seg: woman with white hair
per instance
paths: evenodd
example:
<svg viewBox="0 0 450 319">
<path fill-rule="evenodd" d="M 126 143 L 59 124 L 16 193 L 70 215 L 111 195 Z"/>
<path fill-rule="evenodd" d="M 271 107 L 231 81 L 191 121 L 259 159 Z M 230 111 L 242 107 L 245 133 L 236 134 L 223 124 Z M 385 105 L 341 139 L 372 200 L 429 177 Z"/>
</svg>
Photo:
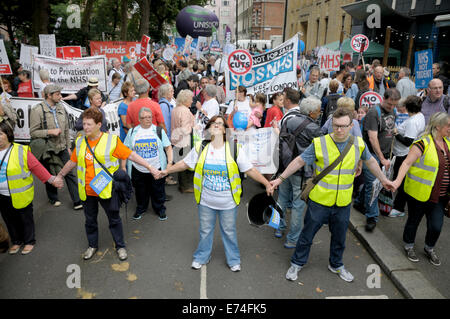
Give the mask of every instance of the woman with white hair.
<svg viewBox="0 0 450 319">
<path fill-rule="evenodd" d="M 40 85 L 39 97 L 41 98 L 45 98 L 45 96 L 43 93 L 44 90 L 47 85 L 51 84 L 48 70 L 44 69 L 40 69 L 39 72 L 40 79 L 42 83 Z"/>
<path fill-rule="evenodd" d="M 450 174 L 449 170 L 450 148 L 449 134 L 450 126 L 450 114 L 439 112 L 432 115 L 428 124 L 420 139 L 413 143 L 406 158 L 401 165 L 397 178 L 393 181 L 395 189 L 399 188 L 406 175 L 404 190 L 407 195 L 408 217 L 403 234 L 404 247 L 409 260 L 413 262 L 419 261 L 414 248 L 416 234 L 420 223 L 425 214 L 427 220 L 424 251 L 431 264 L 438 266 L 442 264 L 434 249 L 442 229 L 445 209 L 449 201 Z"/>
</svg>

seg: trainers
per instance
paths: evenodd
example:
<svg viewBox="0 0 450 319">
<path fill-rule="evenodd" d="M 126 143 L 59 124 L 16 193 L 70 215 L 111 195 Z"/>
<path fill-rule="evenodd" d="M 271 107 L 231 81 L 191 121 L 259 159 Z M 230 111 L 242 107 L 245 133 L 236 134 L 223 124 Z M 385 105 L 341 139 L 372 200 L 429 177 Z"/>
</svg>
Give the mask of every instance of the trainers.
<svg viewBox="0 0 450 319">
<path fill-rule="evenodd" d="M 61 203 L 59 200 L 54 201 L 50 200 L 50 202 L 53 206 L 58 207 L 62 204 Z"/>
<path fill-rule="evenodd" d="M 83 208 L 83 206 L 81 202 L 76 202 L 78 203 L 74 203 L 74 210 L 79 210 Z"/>
<path fill-rule="evenodd" d="M 288 242 L 288 241 L 284 243 L 284 247 L 288 249 L 296 248 L 296 243 L 292 242 Z"/>
<path fill-rule="evenodd" d="M 302 267 L 291 263 L 291 265 L 286 274 L 286 279 L 292 281 L 293 281 L 297 280 L 298 276 L 298 272 L 300 271 Z"/>
<path fill-rule="evenodd" d="M 119 259 L 119 260 L 123 261 L 127 259 L 127 252 L 125 248 L 119 248 L 117 251 L 117 252 Z"/>
<path fill-rule="evenodd" d="M 388 216 L 389 217 L 395 218 L 396 217 L 401 217 L 405 216 L 405 213 L 397 210 L 396 209 L 392 209 Z"/>
<path fill-rule="evenodd" d="M 328 269 L 332 272 L 338 274 L 341 279 L 347 282 L 352 282 L 354 279 L 353 275 L 349 272 L 346 270 L 344 266 L 342 266 L 338 268 L 334 268 L 330 265 L 328 265 Z"/>
<path fill-rule="evenodd" d="M 199 270 L 202 266 L 203 265 L 198 262 L 194 261 L 193 260 L 191 267 L 192 268 L 196 270 Z"/>
<path fill-rule="evenodd" d="M 276 229 L 274 233 L 274 236 L 277 238 L 281 238 L 283 235 L 283 231 L 279 229 Z"/>
<path fill-rule="evenodd" d="M 424 248 L 424 251 L 430 262 L 432 264 L 436 266 L 440 266 L 441 264 L 440 260 L 436 253 L 435 253 L 434 249 L 428 250 Z"/>
<path fill-rule="evenodd" d="M 241 268 L 240 264 L 236 264 L 238 265 L 235 265 L 231 267 L 230 268 L 231 271 L 234 272 L 238 272 L 242 269 Z"/>
<path fill-rule="evenodd" d="M 168 219 L 168 218 L 165 213 L 161 213 L 163 214 L 160 214 L 159 220 L 162 221 L 164 221 Z"/>
<path fill-rule="evenodd" d="M 85 252 L 83 258 L 84 260 L 88 260 L 91 259 L 97 250 L 97 248 L 95 248 L 89 247 Z"/>
<path fill-rule="evenodd" d="M 131 217 L 135 220 L 140 220 L 141 219 L 143 214 L 140 214 L 136 213 Z"/>
<path fill-rule="evenodd" d="M 408 259 L 413 262 L 418 262 L 419 260 L 414 249 L 414 247 L 410 248 L 405 248 L 405 249 L 407 256 Z"/>
<path fill-rule="evenodd" d="M 366 231 L 370 232 L 374 230 L 376 226 L 376 221 L 374 217 L 371 217 L 367 218 L 367 223 L 365 227 Z"/>
</svg>

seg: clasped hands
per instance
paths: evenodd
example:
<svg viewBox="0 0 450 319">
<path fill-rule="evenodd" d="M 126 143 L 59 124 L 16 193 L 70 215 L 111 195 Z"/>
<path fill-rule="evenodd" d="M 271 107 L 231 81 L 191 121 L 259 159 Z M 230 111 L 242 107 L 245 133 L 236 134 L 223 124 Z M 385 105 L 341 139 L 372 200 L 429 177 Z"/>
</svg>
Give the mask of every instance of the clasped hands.
<svg viewBox="0 0 450 319">
<path fill-rule="evenodd" d="M 52 182 L 49 181 L 50 184 L 55 187 L 59 189 L 62 189 L 64 185 L 64 180 L 62 176 L 60 175 L 56 175 L 58 176 L 53 176 L 55 177 Z"/>
</svg>

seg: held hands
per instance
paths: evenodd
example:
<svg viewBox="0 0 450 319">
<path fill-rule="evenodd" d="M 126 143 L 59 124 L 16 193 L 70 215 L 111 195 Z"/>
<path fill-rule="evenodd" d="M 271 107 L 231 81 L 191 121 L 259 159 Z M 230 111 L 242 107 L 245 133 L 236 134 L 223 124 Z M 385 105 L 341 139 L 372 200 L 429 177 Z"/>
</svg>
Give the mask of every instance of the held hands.
<svg viewBox="0 0 450 319">
<path fill-rule="evenodd" d="M 268 196 L 272 196 L 274 192 L 274 189 L 270 183 L 268 183 L 264 186 L 266 186 L 266 192 Z"/>
<path fill-rule="evenodd" d="M 398 187 L 396 187 L 396 184 L 394 182 L 387 179 L 385 179 L 382 181 L 381 182 L 384 188 L 390 191 L 395 192 Z"/>
<path fill-rule="evenodd" d="M 62 189 L 64 185 L 64 183 L 63 179 L 61 175 L 57 175 L 54 179 L 50 184 L 59 189 Z"/>
<path fill-rule="evenodd" d="M 271 186 L 271 189 L 273 195 L 273 191 L 282 183 L 282 180 L 279 178 L 276 179 L 269 182 Z"/>
</svg>

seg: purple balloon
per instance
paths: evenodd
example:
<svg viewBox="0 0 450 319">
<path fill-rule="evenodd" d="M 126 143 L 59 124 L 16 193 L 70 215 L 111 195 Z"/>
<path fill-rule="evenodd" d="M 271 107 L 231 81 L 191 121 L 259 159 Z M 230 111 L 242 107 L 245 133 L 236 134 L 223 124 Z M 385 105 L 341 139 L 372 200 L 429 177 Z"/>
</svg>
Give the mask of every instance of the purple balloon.
<svg viewBox="0 0 450 319">
<path fill-rule="evenodd" d="M 219 20 L 215 13 L 209 10 L 202 7 L 195 5 L 191 5 L 193 6 L 188 6 L 182 9 L 177 16 L 176 21 L 176 26 L 177 30 L 181 37 L 185 37 L 188 35 L 194 38 L 198 38 L 199 36 L 210 37 L 212 34 L 211 28 L 212 30 L 213 25 L 217 30 L 219 26 Z"/>
</svg>

